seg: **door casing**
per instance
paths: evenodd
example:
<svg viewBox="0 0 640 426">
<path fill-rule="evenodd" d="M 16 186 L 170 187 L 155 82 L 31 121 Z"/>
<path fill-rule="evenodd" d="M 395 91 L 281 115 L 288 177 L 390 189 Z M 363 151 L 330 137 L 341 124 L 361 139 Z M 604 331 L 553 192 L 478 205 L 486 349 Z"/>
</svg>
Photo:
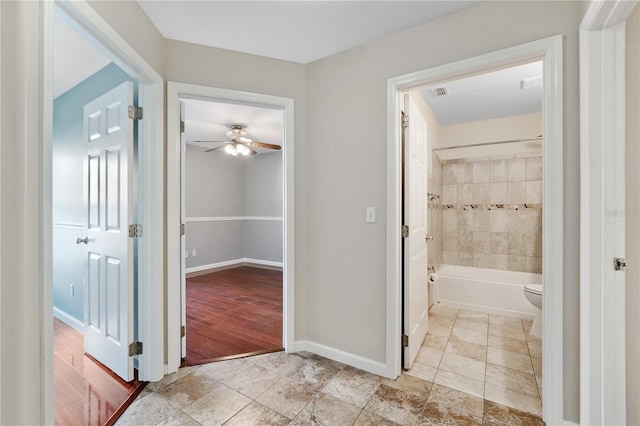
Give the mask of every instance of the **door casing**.
<svg viewBox="0 0 640 426">
<path fill-rule="evenodd" d="M 283 260 L 283 344 L 286 352 L 294 349 L 294 311 L 295 284 L 294 189 L 294 99 L 169 81 L 167 85 L 167 250 L 167 373 L 176 372 L 181 363 L 181 339 L 180 329 L 182 324 L 181 309 L 182 300 L 181 283 L 183 278 L 180 228 L 181 222 L 181 180 L 180 99 L 190 99 L 226 101 L 251 104 L 282 109 L 284 114 L 284 139 L 283 150 L 284 181 Z"/>
<path fill-rule="evenodd" d="M 563 74 L 562 35 L 540 40 L 401 76 L 389 79 L 387 83 L 387 279 L 386 369 L 385 377 L 396 377 L 400 374 L 401 360 L 400 339 L 402 304 L 401 289 L 402 256 L 400 232 L 402 223 L 401 206 L 401 130 L 398 120 L 402 106 L 402 95 L 417 87 L 535 60 L 543 60 L 543 133 L 545 137 L 543 144 L 543 282 L 547 283 L 543 297 L 543 336 L 543 420 L 550 424 L 563 424 L 563 327 L 556 326 L 563 323 L 563 215 Z"/>
</svg>

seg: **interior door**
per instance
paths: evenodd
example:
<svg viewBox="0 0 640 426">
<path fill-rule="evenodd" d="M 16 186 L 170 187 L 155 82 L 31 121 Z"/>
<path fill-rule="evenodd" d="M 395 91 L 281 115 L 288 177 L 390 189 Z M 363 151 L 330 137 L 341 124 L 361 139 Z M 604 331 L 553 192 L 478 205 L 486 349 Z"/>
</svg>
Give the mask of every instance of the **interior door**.
<svg viewBox="0 0 640 426">
<path fill-rule="evenodd" d="M 84 314 L 85 332 L 84 339 L 85 351 L 127 381 L 133 380 L 133 357 L 129 357 L 129 344 L 133 342 L 133 284 L 133 239 L 128 236 L 128 227 L 133 221 L 133 120 L 128 118 L 128 106 L 133 104 L 133 83 L 126 82 L 84 106 L 83 121 L 83 139 L 86 143 L 86 155 L 84 167 L 84 199 L 87 213 L 84 225 L 86 234 L 85 281 L 86 285 Z"/>
<path fill-rule="evenodd" d="M 403 279 L 404 316 L 403 321 L 403 334 L 408 336 L 408 345 L 403 345 L 404 368 L 409 369 L 414 361 L 426 335 L 428 326 L 427 236 L 427 125 L 418 108 L 409 95 L 405 95 L 404 100 L 405 123 L 408 116 L 408 126 L 404 126 L 403 141 L 404 160 L 403 173 L 403 218 L 405 226 L 408 226 L 408 236 L 404 238 Z"/>
<path fill-rule="evenodd" d="M 187 343 L 186 330 L 186 255 L 186 201 L 185 197 L 186 191 L 185 182 L 186 168 L 185 170 L 186 152 L 186 146 L 184 134 L 185 112 L 186 105 L 184 100 L 180 100 L 180 118 L 181 122 L 180 129 L 180 200 L 181 234 L 180 240 L 181 256 L 180 264 L 181 294 L 181 357 L 186 358 Z"/>
</svg>

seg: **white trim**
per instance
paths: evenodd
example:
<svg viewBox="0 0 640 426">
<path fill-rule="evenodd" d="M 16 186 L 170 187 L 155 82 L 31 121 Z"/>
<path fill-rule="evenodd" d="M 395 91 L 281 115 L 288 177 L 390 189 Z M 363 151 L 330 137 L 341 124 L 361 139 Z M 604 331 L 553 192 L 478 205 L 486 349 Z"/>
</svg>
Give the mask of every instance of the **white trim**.
<svg viewBox="0 0 640 426">
<path fill-rule="evenodd" d="M 164 329 L 156 326 L 163 323 L 164 290 L 163 251 L 163 215 L 157 213 L 163 211 L 164 156 L 162 150 L 157 148 L 157 141 L 164 138 L 163 124 L 164 112 L 164 80 L 86 1 L 77 0 L 72 2 L 55 2 L 57 6 L 73 20 L 75 27 L 88 37 L 96 41 L 98 46 L 120 67 L 138 81 L 139 105 L 145 109 L 145 119 L 139 122 L 138 171 L 138 222 L 145 226 L 145 237 L 139 241 L 138 267 L 138 317 L 139 321 L 138 336 L 144 342 L 146 351 L 138 358 L 139 380 L 158 381 L 164 376 Z M 51 42 L 53 21 L 53 2 L 44 2 L 50 12 L 44 24 L 48 32 L 44 35 L 46 41 Z M 44 81 L 52 81 L 52 66 L 46 66 L 43 71 Z M 49 203 L 43 207 L 51 214 L 50 187 L 44 186 L 44 191 Z M 44 96 L 43 105 L 53 104 L 52 92 Z M 45 234 L 50 231 L 51 223 L 45 225 Z M 50 131 L 50 123 L 45 123 L 44 127 Z M 50 181 L 50 170 L 44 181 Z M 46 146 L 50 149 L 50 141 L 45 141 Z M 52 253 L 44 252 L 48 259 Z"/>
<path fill-rule="evenodd" d="M 52 228 L 63 229 L 76 230 L 83 231 L 84 229 L 83 225 L 74 224 L 68 223 L 52 223 Z"/>
<path fill-rule="evenodd" d="M 283 221 L 285 218 L 281 217 L 255 216 L 232 216 L 228 217 L 186 217 L 183 222 L 197 222 L 220 221 Z"/>
<path fill-rule="evenodd" d="M 612 258 L 625 256 L 625 216 L 606 212 L 624 212 L 625 205 L 625 22 L 637 1 L 591 1 L 580 27 L 580 168 L 581 174 L 580 219 L 580 420 L 582 424 L 626 424 L 625 351 L 625 273 L 613 271 Z"/>
<path fill-rule="evenodd" d="M 386 310 L 387 320 L 385 377 L 395 377 L 400 374 L 401 286 L 401 242 L 399 236 L 401 221 L 400 131 L 398 123 L 400 112 L 399 95 L 414 88 L 445 79 L 451 79 L 528 61 L 544 59 L 543 107 L 544 113 L 543 145 L 544 163 L 543 243 L 543 280 L 546 284 L 544 296 L 543 328 L 544 332 L 543 349 L 543 420 L 549 424 L 563 424 L 563 328 L 557 325 L 563 323 L 563 189 L 563 113 L 562 36 L 552 37 L 394 78 L 388 80 L 387 91 L 387 302 Z"/>
<path fill-rule="evenodd" d="M 84 334 L 84 323 L 58 308 L 54 306 L 53 309 L 53 316 L 83 334 Z"/>
<path fill-rule="evenodd" d="M 296 341 L 295 344 L 294 352 L 307 351 L 348 365 L 359 369 L 386 377 L 387 369 L 388 371 L 386 364 L 381 362 L 362 357 L 357 355 L 311 341 L 303 340 L 301 341 Z"/>
<path fill-rule="evenodd" d="M 167 267 L 167 372 L 177 371 L 181 361 L 180 327 L 181 323 L 181 304 L 182 298 L 180 288 L 183 275 L 181 268 L 182 250 L 179 230 L 181 222 L 180 177 L 180 99 L 218 100 L 261 105 L 282 109 L 284 113 L 283 175 L 283 219 L 283 344 L 286 351 L 290 351 L 294 347 L 295 315 L 295 242 L 294 227 L 295 223 L 294 200 L 294 100 L 288 98 L 168 81 L 167 87 Z"/>
<path fill-rule="evenodd" d="M 251 264 L 282 268 L 284 266 L 283 262 L 279 262 L 273 261 L 256 259 L 248 258 L 240 258 L 232 260 L 225 261 L 204 265 L 187 268 L 185 269 L 185 273 L 190 273 L 204 271 L 212 269 L 217 269 L 237 265 Z"/>
</svg>

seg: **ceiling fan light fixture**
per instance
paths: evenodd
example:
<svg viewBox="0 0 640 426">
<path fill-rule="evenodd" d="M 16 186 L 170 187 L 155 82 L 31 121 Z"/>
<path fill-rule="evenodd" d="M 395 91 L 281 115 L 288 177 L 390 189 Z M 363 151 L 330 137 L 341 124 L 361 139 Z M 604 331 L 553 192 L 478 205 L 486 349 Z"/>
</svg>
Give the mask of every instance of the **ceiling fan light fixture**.
<svg viewBox="0 0 640 426">
<path fill-rule="evenodd" d="M 242 145 L 238 145 L 237 148 L 237 152 L 245 156 L 249 155 L 250 151 L 246 146 Z"/>
<path fill-rule="evenodd" d="M 233 144 L 229 144 L 224 149 L 226 153 L 231 155 L 236 156 L 238 155 L 238 151 L 235 145 Z"/>
</svg>

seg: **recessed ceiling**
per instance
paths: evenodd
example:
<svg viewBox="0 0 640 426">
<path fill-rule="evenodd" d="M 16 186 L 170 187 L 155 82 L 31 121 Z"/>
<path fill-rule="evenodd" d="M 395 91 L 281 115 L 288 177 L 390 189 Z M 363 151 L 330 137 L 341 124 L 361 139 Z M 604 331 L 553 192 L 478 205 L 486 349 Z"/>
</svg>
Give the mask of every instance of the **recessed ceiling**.
<svg viewBox="0 0 640 426">
<path fill-rule="evenodd" d="M 538 112 L 542 112 L 542 88 L 541 84 L 542 70 L 542 62 L 539 61 L 457 80 L 421 88 L 420 92 L 432 110 L 441 125 L 447 125 L 486 120 Z M 442 92 L 444 88 L 448 94 L 439 96 L 437 92 Z M 521 88 L 523 80 L 525 88 Z"/>
<path fill-rule="evenodd" d="M 137 0 L 140 5 L 162 35 L 166 38 L 279 59 L 301 63 L 308 63 L 316 60 L 450 14 L 477 4 L 478 0 L 472 1 L 179 1 Z"/>
<path fill-rule="evenodd" d="M 54 14 L 53 57 L 53 93 L 54 99 L 64 93 L 109 64 L 112 61 L 95 46 L 66 23 L 58 14 Z"/>
<path fill-rule="evenodd" d="M 213 101 L 194 100 L 188 99 L 185 103 L 185 142 L 191 146 L 196 146 L 204 150 L 221 146 L 224 143 L 198 143 L 193 141 L 204 140 L 223 141 L 227 140 L 228 124 L 242 124 L 247 126 L 246 130 L 249 138 L 256 141 L 279 145 L 283 146 L 283 132 L 284 116 L 282 110 L 248 105 L 235 104 Z M 273 150 L 254 148 L 258 153 L 273 152 Z M 224 155 L 223 151 L 217 151 L 206 154 L 217 155 Z"/>
</svg>

